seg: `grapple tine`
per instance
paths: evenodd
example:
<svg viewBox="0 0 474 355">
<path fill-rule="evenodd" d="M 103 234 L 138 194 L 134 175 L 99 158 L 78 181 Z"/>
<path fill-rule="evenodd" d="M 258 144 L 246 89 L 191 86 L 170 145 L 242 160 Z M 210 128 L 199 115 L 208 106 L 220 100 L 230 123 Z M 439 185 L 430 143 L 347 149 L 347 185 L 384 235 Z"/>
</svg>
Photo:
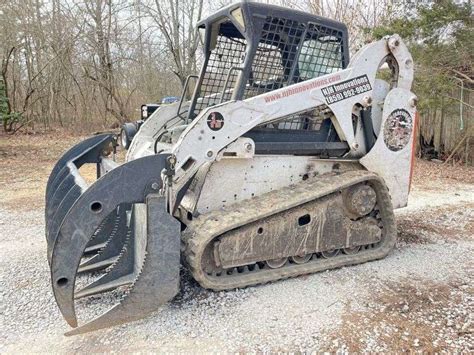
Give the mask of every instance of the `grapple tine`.
<svg viewBox="0 0 474 355">
<path fill-rule="evenodd" d="M 134 281 L 136 274 L 134 271 L 135 261 L 135 237 L 133 220 L 133 216 L 131 220 L 132 225 L 127 230 L 127 240 L 122 251 L 108 272 L 100 278 L 85 287 L 79 291 L 75 293 L 74 298 L 78 299 L 100 293 L 112 290 L 118 287 L 130 284 Z"/>
<path fill-rule="evenodd" d="M 87 187 L 87 185 L 80 175 L 78 170 L 84 163 L 99 163 L 101 159 L 101 154 L 105 146 L 111 143 L 114 139 L 112 134 L 102 134 L 85 140 L 75 146 L 65 153 L 59 160 L 54 167 L 49 177 L 46 189 L 45 202 L 45 213 L 46 235 L 48 250 L 48 261 L 51 262 L 51 254 L 59 228 L 66 214 L 75 202 Z"/>
<path fill-rule="evenodd" d="M 59 203 L 63 200 L 65 193 L 75 184 L 81 185 L 86 189 L 87 185 L 81 177 L 77 182 L 76 179 L 77 177 L 71 173 L 71 166 L 69 162 L 63 168 L 52 183 L 50 193 L 46 201 L 46 206 L 47 216 L 50 217 L 55 213 L 58 207 Z"/>
<path fill-rule="evenodd" d="M 89 162 L 90 163 L 99 162 L 101 150 L 106 145 L 113 140 L 113 134 L 103 134 L 91 137 L 77 144 L 65 153 L 63 155 L 54 166 L 48 179 L 45 196 L 46 206 L 49 206 L 49 201 L 52 196 L 61 182 L 70 172 L 67 166 L 71 161 L 75 161 L 75 165 L 79 168 L 84 164 Z M 46 210 L 46 214 L 48 214 L 48 207 Z"/>
<path fill-rule="evenodd" d="M 136 263 L 139 267 L 136 278 L 131 289 L 120 303 L 92 321 L 69 332 L 65 335 L 76 335 L 141 319 L 153 312 L 160 306 L 167 302 L 176 295 L 179 289 L 180 251 L 180 223 L 167 212 L 167 206 L 165 197 L 154 194 L 147 197 L 146 204 L 135 205 L 135 217 L 137 221 L 135 225 L 135 247 Z M 148 219 L 147 216 L 154 216 Z"/>
<path fill-rule="evenodd" d="M 111 233 L 115 224 L 116 218 L 116 213 L 113 213 L 108 216 L 104 220 L 94 234 L 93 238 L 89 242 L 87 245 L 86 250 L 89 249 L 92 251 L 97 250 L 96 245 L 101 245 L 107 243 L 110 238 Z"/>
<path fill-rule="evenodd" d="M 94 234 L 92 238 L 88 243 L 84 252 L 84 255 L 91 255 L 96 254 L 102 250 L 106 246 L 107 242 L 111 237 L 107 234 L 102 232 L 107 223 L 110 223 L 110 218 L 114 218 L 112 214 L 105 219 L 99 227 Z"/>
<path fill-rule="evenodd" d="M 64 154 L 58 161 L 53 168 L 51 173 L 48 179 L 46 190 L 46 199 L 48 199 L 53 182 L 57 177 L 60 171 L 66 166 L 69 161 L 74 160 L 77 156 L 82 155 L 97 146 L 102 146 L 105 142 L 109 142 L 113 136 L 112 134 L 100 134 L 102 135 L 97 135 L 84 140 L 74 146 Z M 87 162 L 88 161 L 84 161 L 81 165 Z"/>
<path fill-rule="evenodd" d="M 74 288 L 76 275 L 84 250 L 95 232 L 105 218 L 121 204 L 143 203 L 147 194 L 153 191 L 152 186 L 159 189 L 161 185 L 161 172 L 166 166 L 166 160 L 169 155 L 161 154 L 144 157 L 127 163 L 112 170 L 95 182 L 78 198 L 65 217 L 61 225 L 53 250 L 51 261 L 51 274 L 53 290 L 57 303 L 66 321 L 73 327 L 78 326 L 74 307 Z"/>
<path fill-rule="evenodd" d="M 64 218 L 69 210 L 75 202 L 81 195 L 83 189 L 81 186 L 74 184 L 66 194 L 56 210 L 56 212 L 51 219 L 49 225 L 47 236 L 47 253 L 48 261 L 51 262 L 51 257 L 54 245 L 59 229 Z"/>
<path fill-rule="evenodd" d="M 64 188 L 70 185 L 71 180 L 74 184 L 74 179 L 68 179 L 68 177 L 71 177 L 69 168 L 65 165 L 51 185 L 50 189 L 51 193 L 49 195 L 46 199 L 45 204 L 45 209 L 46 231 L 49 227 L 49 223 L 57 209 L 58 205 L 62 200 L 69 189 Z M 65 185 L 58 189 L 59 185 Z"/>
<path fill-rule="evenodd" d="M 108 241 L 104 241 L 98 242 L 100 241 L 95 241 L 95 243 L 89 243 L 85 250 L 84 251 L 84 256 L 87 256 L 94 255 L 98 253 L 106 246 L 107 242 Z"/>
<path fill-rule="evenodd" d="M 118 210 L 109 215 L 106 220 L 107 222 L 100 229 L 97 236 L 94 237 L 91 241 L 93 241 L 97 238 L 103 235 L 109 236 L 105 244 L 100 252 L 88 260 L 80 264 L 78 271 L 79 273 L 93 271 L 103 269 L 108 267 L 114 263 L 122 250 L 125 244 L 127 236 L 127 219 L 125 206 L 119 206 Z M 90 241 L 88 245 L 90 248 Z"/>
</svg>

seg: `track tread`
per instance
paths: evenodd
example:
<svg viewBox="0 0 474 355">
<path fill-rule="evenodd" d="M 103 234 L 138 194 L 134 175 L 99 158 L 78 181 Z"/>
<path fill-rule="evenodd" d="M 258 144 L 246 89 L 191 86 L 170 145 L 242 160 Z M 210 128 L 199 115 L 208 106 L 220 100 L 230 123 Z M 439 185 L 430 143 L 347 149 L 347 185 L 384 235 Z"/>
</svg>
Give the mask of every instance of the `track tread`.
<svg viewBox="0 0 474 355">
<path fill-rule="evenodd" d="M 320 176 L 316 179 L 310 180 L 278 190 L 267 193 L 249 200 L 243 201 L 223 209 L 210 212 L 196 217 L 182 234 L 183 242 L 185 246 L 185 261 L 193 277 L 199 282 L 202 287 L 217 290 L 222 290 L 257 285 L 339 267 L 357 264 L 385 257 L 395 245 L 396 237 L 396 227 L 390 195 L 383 180 L 374 173 L 363 170 L 356 170 L 337 174 L 333 173 Z M 201 259 L 206 246 L 215 238 L 230 230 L 298 206 L 304 203 L 318 199 L 350 186 L 365 181 L 373 182 L 377 191 L 377 203 L 384 222 L 383 231 L 384 237 L 380 247 L 354 255 L 345 255 L 331 259 L 320 260 L 316 262 L 286 266 L 278 269 L 266 269 L 255 272 L 241 273 L 242 277 L 231 277 L 211 278 L 201 269 Z"/>
</svg>

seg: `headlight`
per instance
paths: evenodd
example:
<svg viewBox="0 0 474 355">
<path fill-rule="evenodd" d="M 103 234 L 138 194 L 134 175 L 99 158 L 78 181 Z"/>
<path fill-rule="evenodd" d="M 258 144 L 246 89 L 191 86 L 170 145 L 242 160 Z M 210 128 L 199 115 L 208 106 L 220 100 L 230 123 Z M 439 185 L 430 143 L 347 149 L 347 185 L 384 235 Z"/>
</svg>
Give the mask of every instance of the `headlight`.
<svg viewBox="0 0 474 355">
<path fill-rule="evenodd" d="M 141 108 L 141 117 L 142 119 L 146 119 L 148 116 L 148 110 L 147 105 L 142 105 Z"/>
</svg>

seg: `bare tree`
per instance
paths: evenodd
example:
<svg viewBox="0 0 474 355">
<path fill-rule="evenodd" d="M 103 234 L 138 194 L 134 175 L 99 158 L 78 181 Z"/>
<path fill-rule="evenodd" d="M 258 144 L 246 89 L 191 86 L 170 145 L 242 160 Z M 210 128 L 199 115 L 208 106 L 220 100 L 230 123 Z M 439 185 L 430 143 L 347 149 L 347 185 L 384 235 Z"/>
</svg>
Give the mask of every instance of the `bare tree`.
<svg viewBox="0 0 474 355">
<path fill-rule="evenodd" d="M 4 130 L 13 132 L 23 127 L 44 128 L 59 126 L 92 129 L 107 127 L 112 123 L 135 119 L 140 104 L 158 101 L 163 96 L 180 94 L 187 75 L 197 73 L 201 57 L 199 52 L 200 38 L 195 25 L 203 16 L 233 2 L 232 0 L 23 0 L 2 2 L 0 9 L 0 111 Z M 260 0 L 265 2 L 311 12 L 345 22 L 348 26 L 353 50 L 363 44 L 368 34 L 362 28 L 375 25 L 388 14 L 390 0 Z"/>
<path fill-rule="evenodd" d="M 351 51 L 355 52 L 370 39 L 367 29 L 377 26 L 381 21 L 385 21 L 390 14 L 393 8 L 393 0 L 307 0 L 307 6 L 309 11 L 315 14 L 333 19 L 344 23 L 348 28 L 350 39 L 350 45 Z"/>
<path fill-rule="evenodd" d="M 165 1 L 155 0 L 154 5 L 148 7 L 151 16 L 157 25 L 164 38 L 167 47 L 173 59 L 174 63 L 173 71 L 183 86 L 187 76 L 196 72 L 196 53 L 199 43 L 199 34 L 194 24 L 201 18 L 203 9 L 203 0 L 185 0 L 181 1 L 175 0 L 169 0 Z"/>
</svg>

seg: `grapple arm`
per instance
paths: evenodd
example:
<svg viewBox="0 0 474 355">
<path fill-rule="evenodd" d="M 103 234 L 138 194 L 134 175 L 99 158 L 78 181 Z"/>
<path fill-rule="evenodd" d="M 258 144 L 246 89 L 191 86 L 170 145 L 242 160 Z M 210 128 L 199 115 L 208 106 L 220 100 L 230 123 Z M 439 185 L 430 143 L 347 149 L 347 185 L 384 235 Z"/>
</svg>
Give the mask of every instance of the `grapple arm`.
<svg viewBox="0 0 474 355">
<path fill-rule="evenodd" d="M 98 329 L 143 317 L 174 296 L 178 292 L 179 272 L 180 224 L 167 211 L 165 198 L 159 194 L 162 185 L 161 174 L 166 167 L 168 155 L 163 154 L 144 157 L 113 168 L 108 163 L 108 172 L 88 187 L 79 173 L 79 168 L 86 163 L 100 163 L 103 158 L 102 152 L 113 142 L 113 135 L 102 135 L 87 139 L 74 147 L 62 157 L 54 168 L 49 179 L 46 195 L 46 218 L 48 249 L 48 257 L 50 261 L 52 286 L 57 303 L 67 322 L 75 328 L 78 324 L 74 305 L 76 276 L 85 251 L 94 238 L 110 238 L 110 225 L 116 224 L 117 218 L 121 216 L 120 228 L 128 228 L 130 235 L 126 249 L 132 250 L 127 257 L 122 256 L 103 278 L 108 281 L 98 282 L 101 290 L 108 290 L 119 285 L 106 276 L 120 268 L 121 263 L 126 263 L 128 267 L 122 268 L 121 276 L 134 286 L 123 301 L 89 324 L 74 330 L 76 334 L 94 329 Z M 123 209 L 129 210 L 130 223 L 126 222 Z M 153 213 L 154 219 L 148 218 L 149 213 Z M 142 297 L 146 293 L 150 297 Z M 127 275 L 122 271 L 127 269 Z"/>
</svg>

